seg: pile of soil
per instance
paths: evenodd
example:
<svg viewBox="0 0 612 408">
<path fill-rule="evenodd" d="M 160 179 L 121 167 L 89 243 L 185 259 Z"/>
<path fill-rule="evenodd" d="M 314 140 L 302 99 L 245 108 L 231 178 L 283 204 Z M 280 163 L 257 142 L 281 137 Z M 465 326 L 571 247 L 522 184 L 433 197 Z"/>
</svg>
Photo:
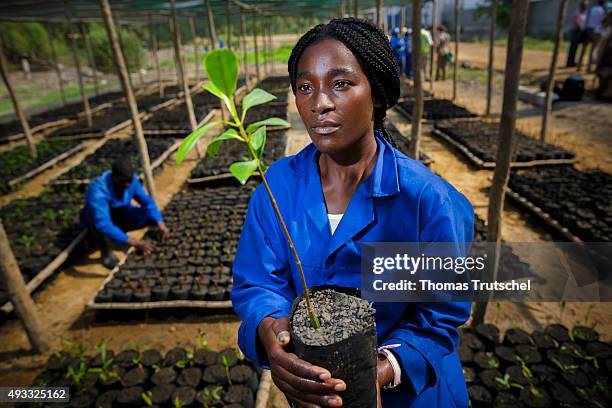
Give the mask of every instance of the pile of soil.
<svg viewBox="0 0 612 408">
<path fill-rule="evenodd" d="M 483 324 L 473 329 L 467 328 L 461 332 L 461 341 L 458 349 L 472 407 L 546 407 L 569 406 L 609 406 L 612 402 L 612 393 L 609 386 L 612 366 L 612 345 L 599 341 L 599 335 L 594 329 L 583 326 L 577 326 L 570 330 L 559 324 L 549 325 L 545 331 L 536 331 L 529 333 L 517 328 L 509 329 L 501 340 L 498 327 L 491 324 Z"/>
<path fill-rule="evenodd" d="M 96 303 L 121 302 L 152 302 L 170 300 L 196 300 L 223 301 L 229 299 L 229 293 L 234 285 L 231 269 L 235 255 L 237 244 L 248 206 L 248 199 L 258 183 L 250 182 L 242 187 L 228 186 L 208 187 L 201 189 L 187 189 L 175 195 L 164 210 L 164 217 L 167 225 L 171 232 L 171 238 L 164 242 L 157 242 L 153 254 L 145 258 L 135 254 L 131 254 L 113 277 L 97 295 L 95 299 Z M 156 239 L 157 231 L 147 232 L 146 239 L 152 240 Z"/>
<path fill-rule="evenodd" d="M 76 141 L 51 141 L 43 140 L 36 144 L 38 155 L 37 159 L 31 159 L 27 145 L 18 146 L 10 150 L 0 153 L 0 163 L 3 163 L 0 167 L 0 194 L 5 194 L 15 189 L 18 185 L 9 186 L 8 182 L 13 179 L 25 174 L 34 169 L 53 159 L 59 155 L 75 147 L 80 142 Z"/>
<path fill-rule="evenodd" d="M 129 119 L 130 119 L 130 112 L 125 108 L 108 108 L 96 113 L 92 115 L 92 127 L 88 126 L 86 117 L 80 119 L 76 122 L 68 126 L 59 128 L 46 136 L 51 138 L 56 137 L 74 136 L 91 133 L 101 134 L 105 132 L 109 129 Z"/>
<path fill-rule="evenodd" d="M 411 139 L 409 135 L 405 135 L 398 130 L 394 124 L 390 122 L 385 122 L 385 128 L 396 144 L 398 150 L 407 155 L 409 154 L 409 147 Z M 419 161 L 428 166 L 430 165 L 432 160 L 427 154 L 420 150 L 419 153 Z"/>
<path fill-rule="evenodd" d="M 467 147 L 471 152 L 485 162 L 495 162 L 498 147 L 499 135 L 499 123 L 478 122 L 467 122 L 447 121 L 436 123 L 435 127 Z M 516 142 L 515 152 L 512 158 L 512 162 L 527 162 L 537 160 L 566 159 L 574 158 L 574 154 L 548 143 L 544 143 L 528 136 L 516 129 L 515 128 Z"/>
<path fill-rule="evenodd" d="M 193 170 L 190 177 L 197 178 L 212 176 L 229 173 L 229 166 L 244 156 L 248 154 L 246 145 L 238 141 L 229 140 L 222 142 L 218 155 L 214 157 L 207 155 L 204 156 Z M 284 156 L 287 140 L 287 135 L 285 130 L 279 130 L 275 131 L 266 131 L 266 141 L 263 158 L 266 164 L 269 165 L 273 162 Z"/>
<path fill-rule="evenodd" d="M 459 106 L 448 100 L 444 99 L 426 99 L 424 102 L 424 107 L 422 119 L 431 120 L 439 120 L 457 118 L 468 118 L 478 116 L 464 108 Z M 404 100 L 397 103 L 408 115 L 411 115 L 414 103 L 414 100 Z"/>
<path fill-rule="evenodd" d="M 60 180 L 92 180 L 111 168 L 113 162 L 120 158 L 129 158 L 135 169 L 141 169 L 137 145 L 133 138 L 125 139 L 109 139 L 100 147 L 78 164 L 57 178 Z M 147 136 L 146 140 L 150 161 L 153 162 L 175 143 L 175 139 L 167 136 L 159 137 L 155 137 Z"/>
<path fill-rule="evenodd" d="M 519 173 L 511 173 L 508 186 L 517 193 L 539 207 L 575 235 L 587 242 L 608 242 L 612 240 L 612 175 L 597 170 L 583 171 L 578 170 L 571 166 L 539 168 Z"/>
<path fill-rule="evenodd" d="M 32 386 L 68 387 L 70 392 L 70 407 L 140 407 L 145 406 L 168 407 L 206 407 L 254 408 L 261 372 L 236 349 L 228 349 L 218 352 L 203 348 L 173 348 L 164 355 L 160 350 L 152 348 L 141 350 L 130 349 L 117 352 L 98 346 L 96 351 L 87 351 L 75 345 L 51 355 L 42 373 L 37 376 Z"/>
<path fill-rule="evenodd" d="M 35 197 L 13 201 L 6 206 L 0 209 L 0 215 L 15 257 L 26 282 L 30 280 L 59 254 L 78 234 L 82 230 L 79 226 L 78 215 L 83 203 L 82 193 L 74 189 L 62 189 L 61 191 L 49 190 Z M 6 302 L 6 294 L 2 280 L 0 281 L 0 303 Z"/>
</svg>

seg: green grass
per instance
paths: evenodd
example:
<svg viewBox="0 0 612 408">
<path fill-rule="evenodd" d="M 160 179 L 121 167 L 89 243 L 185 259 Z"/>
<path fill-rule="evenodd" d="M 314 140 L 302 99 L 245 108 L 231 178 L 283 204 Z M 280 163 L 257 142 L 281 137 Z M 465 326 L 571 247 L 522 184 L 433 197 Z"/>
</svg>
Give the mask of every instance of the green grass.
<svg viewBox="0 0 612 408">
<path fill-rule="evenodd" d="M 532 37 L 525 37 L 523 45 L 525 49 L 532 50 L 548 51 L 552 51 L 554 47 L 554 42 L 549 39 L 544 39 Z M 507 38 L 498 38 L 495 42 L 495 46 L 507 46 Z M 569 45 L 569 41 L 562 41 L 560 49 L 561 52 L 567 52 Z M 480 43 L 488 45 L 488 40 L 479 40 Z"/>
</svg>

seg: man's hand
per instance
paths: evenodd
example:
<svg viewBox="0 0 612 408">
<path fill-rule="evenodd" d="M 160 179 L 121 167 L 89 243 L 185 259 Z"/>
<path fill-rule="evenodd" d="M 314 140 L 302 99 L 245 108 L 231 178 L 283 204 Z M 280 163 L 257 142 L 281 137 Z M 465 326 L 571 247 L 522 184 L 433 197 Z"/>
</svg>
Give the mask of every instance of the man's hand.
<svg viewBox="0 0 612 408">
<path fill-rule="evenodd" d="M 296 355 L 285 350 L 291 343 L 288 318 L 284 317 L 277 319 L 266 317 L 258 327 L 258 335 L 269 356 L 272 378 L 277 387 L 289 398 L 295 401 L 299 407 L 311 408 L 324 407 L 342 407 L 342 400 L 336 393 L 346 390 L 346 385 L 341 379 L 333 379 L 329 371 L 321 367 L 315 366 L 303 360 L 299 359 Z"/>
<path fill-rule="evenodd" d="M 160 231 L 162 241 L 164 241 L 168 239 L 170 235 L 170 232 L 164 221 L 159 221 L 157 224 L 158 227 Z"/>
<path fill-rule="evenodd" d="M 137 249 L 143 252 L 143 255 L 146 256 L 150 255 L 153 251 L 153 246 L 150 242 L 143 240 L 137 240 L 133 238 L 129 238 L 127 242 L 129 244 L 133 246 Z"/>
</svg>

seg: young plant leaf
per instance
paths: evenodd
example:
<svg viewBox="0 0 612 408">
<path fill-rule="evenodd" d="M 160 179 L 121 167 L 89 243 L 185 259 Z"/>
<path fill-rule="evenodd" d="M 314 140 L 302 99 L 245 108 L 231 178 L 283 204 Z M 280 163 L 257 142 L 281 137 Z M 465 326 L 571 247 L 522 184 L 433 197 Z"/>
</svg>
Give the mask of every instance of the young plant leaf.
<svg viewBox="0 0 612 408">
<path fill-rule="evenodd" d="M 230 172 L 244 185 L 248 179 L 254 172 L 257 168 L 257 159 L 253 160 L 233 163 L 230 167 Z"/>
<path fill-rule="evenodd" d="M 214 122 L 208 123 L 197 129 L 189 135 L 182 141 L 177 153 L 176 158 L 176 166 L 180 165 L 187 155 L 195 145 L 200 138 L 209 130 L 213 127 L 218 125 L 221 123 L 218 121 Z"/>
<path fill-rule="evenodd" d="M 215 50 L 208 53 L 205 59 L 205 65 L 208 77 L 221 93 L 230 98 L 232 97 L 237 87 L 238 65 L 234 52 L 229 49 L 225 48 L 223 49 Z"/>
<path fill-rule="evenodd" d="M 242 103 L 242 115 L 241 120 L 244 121 L 245 116 L 247 112 L 251 107 L 263 104 L 271 101 L 277 98 L 276 97 L 262 89 L 256 88 L 243 97 Z"/>
<path fill-rule="evenodd" d="M 213 82 L 207 82 L 201 87 L 205 90 L 211 93 L 223 101 L 223 102 L 228 108 L 231 112 L 231 106 L 229 98 L 222 93 Z"/>
<path fill-rule="evenodd" d="M 207 147 L 207 152 L 210 156 L 214 157 L 218 154 L 220 147 L 221 142 L 225 140 L 235 139 L 237 140 L 244 141 L 238 134 L 236 130 L 232 128 L 230 128 L 210 142 Z"/>
<path fill-rule="evenodd" d="M 265 125 L 268 126 L 283 126 L 290 127 L 290 123 L 284 119 L 273 117 L 274 118 L 269 118 L 262 121 L 255 122 L 249 125 L 248 126 L 246 130 L 249 134 L 253 132 L 260 127 Z"/>
<path fill-rule="evenodd" d="M 266 138 L 266 127 L 262 126 L 255 131 L 249 138 L 249 142 L 251 146 L 256 153 L 256 157 L 261 160 L 261 158 L 265 144 Z"/>
</svg>

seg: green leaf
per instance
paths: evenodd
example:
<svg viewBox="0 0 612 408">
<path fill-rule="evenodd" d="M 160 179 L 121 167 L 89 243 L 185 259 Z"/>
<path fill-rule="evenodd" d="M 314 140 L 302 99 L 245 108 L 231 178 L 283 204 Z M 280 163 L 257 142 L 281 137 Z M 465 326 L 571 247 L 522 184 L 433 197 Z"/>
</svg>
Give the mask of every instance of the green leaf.
<svg viewBox="0 0 612 408">
<path fill-rule="evenodd" d="M 245 184 L 248 179 L 254 172 L 257 168 L 257 164 L 258 160 L 256 158 L 255 160 L 240 162 L 233 163 L 230 167 L 230 172 L 242 183 L 240 184 Z"/>
<path fill-rule="evenodd" d="M 262 121 L 252 123 L 252 124 L 248 125 L 247 129 L 245 130 L 249 133 L 252 133 L 254 131 L 258 128 L 265 125 L 270 126 L 284 126 L 289 127 L 291 126 L 289 122 L 283 119 L 275 117 L 271 118 L 269 118 Z"/>
<path fill-rule="evenodd" d="M 243 121 L 247 112 L 251 107 L 263 104 L 271 101 L 277 98 L 275 96 L 259 88 L 255 88 L 245 96 L 242 101 L 242 119 Z"/>
<path fill-rule="evenodd" d="M 259 128 L 250 136 L 249 141 L 253 149 L 256 153 L 256 157 L 259 159 L 261 158 L 266 139 L 266 128 L 267 127 L 263 126 Z"/>
<path fill-rule="evenodd" d="M 232 128 L 230 128 L 220 135 L 218 136 L 209 143 L 207 147 L 207 152 L 210 156 L 214 157 L 218 154 L 220 147 L 221 142 L 225 140 L 235 139 L 237 140 L 244 141 L 238 134 L 236 130 Z"/>
<path fill-rule="evenodd" d="M 176 166 L 180 165 L 187 155 L 195 145 L 198 140 L 209 130 L 213 127 L 221 123 L 217 121 L 215 122 L 208 123 L 197 129 L 185 138 L 179 147 L 176 157 Z"/>
<path fill-rule="evenodd" d="M 213 82 L 206 82 L 206 83 L 202 85 L 202 88 L 207 91 L 211 93 L 221 99 L 227 98 L 226 97 Z"/>
<path fill-rule="evenodd" d="M 237 86 L 238 68 L 238 64 L 237 59 L 233 51 L 225 47 L 224 49 L 214 50 L 208 53 L 205 59 L 205 65 L 208 77 L 210 80 L 222 94 L 229 98 L 233 96 Z"/>
</svg>

